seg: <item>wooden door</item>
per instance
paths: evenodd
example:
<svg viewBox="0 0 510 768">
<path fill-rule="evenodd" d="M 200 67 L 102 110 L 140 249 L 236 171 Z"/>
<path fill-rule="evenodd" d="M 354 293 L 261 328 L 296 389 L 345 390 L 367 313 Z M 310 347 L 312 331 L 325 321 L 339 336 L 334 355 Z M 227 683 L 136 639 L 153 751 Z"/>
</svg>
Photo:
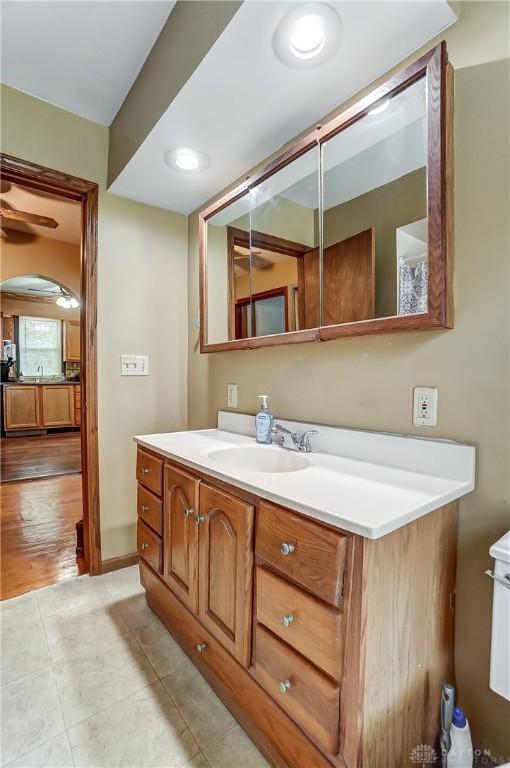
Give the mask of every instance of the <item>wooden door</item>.
<svg viewBox="0 0 510 768">
<path fill-rule="evenodd" d="M 319 249 L 315 248 L 305 253 L 298 260 L 298 308 L 299 330 L 318 327 L 320 323 L 320 294 Z"/>
<path fill-rule="evenodd" d="M 65 321 L 64 357 L 65 361 L 71 361 L 80 362 L 80 325 L 79 321 Z"/>
<path fill-rule="evenodd" d="M 164 522 L 163 526 L 164 546 L 164 579 L 178 596 L 194 613 L 198 613 L 198 526 L 196 518 L 199 510 L 199 480 L 183 471 L 167 465 L 164 471 Z"/>
<path fill-rule="evenodd" d="M 245 666 L 250 665 L 250 653 L 253 565 L 253 537 L 254 507 L 235 497 L 202 483 L 200 493 L 199 550 L 199 616 L 203 624 L 220 643 Z"/>
<path fill-rule="evenodd" d="M 74 393 L 72 385 L 49 385 L 41 387 L 42 407 L 42 425 L 45 427 L 61 427 L 74 425 Z"/>
<path fill-rule="evenodd" d="M 372 227 L 324 249 L 323 258 L 323 325 L 329 325 L 359 321 L 374 318 L 375 314 L 375 231 Z"/>
<path fill-rule="evenodd" d="M 18 386 L 3 386 L 4 400 L 4 430 L 25 429 L 31 429 L 40 427 L 39 408 L 39 386 L 20 385 Z"/>
</svg>

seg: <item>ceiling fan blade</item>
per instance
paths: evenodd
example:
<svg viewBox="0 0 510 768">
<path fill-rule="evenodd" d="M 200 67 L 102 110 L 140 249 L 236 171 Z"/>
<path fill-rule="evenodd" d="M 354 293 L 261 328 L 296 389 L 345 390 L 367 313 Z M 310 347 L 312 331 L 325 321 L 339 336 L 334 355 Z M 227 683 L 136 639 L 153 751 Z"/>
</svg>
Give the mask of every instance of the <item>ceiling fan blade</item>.
<svg viewBox="0 0 510 768">
<path fill-rule="evenodd" d="M 29 288 L 26 290 L 39 293 L 47 293 L 51 295 L 56 295 L 61 294 L 61 290 L 55 291 L 54 291 L 46 289 L 33 288 Z"/>
<path fill-rule="evenodd" d="M 51 228 L 58 228 L 58 223 L 55 219 L 48 217 L 16 210 L 0 205 L 0 217 L 6 219 L 20 221 L 29 224 Z"/>
</svg>

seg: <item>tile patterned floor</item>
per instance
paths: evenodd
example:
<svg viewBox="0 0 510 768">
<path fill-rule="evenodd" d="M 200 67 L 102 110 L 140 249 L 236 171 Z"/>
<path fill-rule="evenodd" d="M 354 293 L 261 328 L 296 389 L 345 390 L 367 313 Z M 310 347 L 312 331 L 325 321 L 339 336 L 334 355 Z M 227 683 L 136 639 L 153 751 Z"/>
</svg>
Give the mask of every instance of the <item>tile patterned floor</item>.
<svg viewBox="0 0 510 768">
<path fill-rule="evenodd" d="M 1 707 L 1 742 L 0 765 L 12 768 L 267 768 L 268 764 L 148 606 L 136 566 L 93 578 L 83 576 L 0 603 Z"/>
</svg>

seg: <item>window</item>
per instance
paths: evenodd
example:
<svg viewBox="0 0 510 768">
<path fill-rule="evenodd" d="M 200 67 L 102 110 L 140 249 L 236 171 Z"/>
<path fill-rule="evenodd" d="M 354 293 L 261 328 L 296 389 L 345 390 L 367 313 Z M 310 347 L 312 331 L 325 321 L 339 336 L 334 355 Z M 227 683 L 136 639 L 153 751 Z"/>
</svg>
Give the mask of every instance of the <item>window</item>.
<svg viewBox="0 0 510 768">
<path fill-rule="evenodd" d="M 19 316 L 19 370 L 26 376 L 35 376 L 40 375 L 39 366 L 43 366 L 44 376 L 60 376 L 62 372 L 62 326 L 61 321 L 55 319 Z"/>
</svg>

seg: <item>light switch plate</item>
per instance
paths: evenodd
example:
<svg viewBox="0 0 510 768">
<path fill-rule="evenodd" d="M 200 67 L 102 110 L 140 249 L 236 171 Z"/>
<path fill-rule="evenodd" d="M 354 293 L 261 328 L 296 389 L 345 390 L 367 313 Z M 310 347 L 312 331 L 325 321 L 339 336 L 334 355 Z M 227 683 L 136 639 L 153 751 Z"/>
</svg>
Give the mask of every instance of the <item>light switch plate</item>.
<svg viewBox="0 0 510 768">
<path fill-rule="evenodd" d="M 237 408 L 237 384 L 227 384 L 227 407 L 232 408 Z"/>
<path fill-rule="evenodd" d="M 437 411 L 438 389 L 434 387 L 415 387 L 413 401 L 413 424 L 419 426 L 437 426 Z"/>
<path fill-rule="evenodd" d="M 126 376 L 144 376 L 149 375 L 149 355 L 123 355 L 121 357 L 121 375 Z"/>
</svg>

